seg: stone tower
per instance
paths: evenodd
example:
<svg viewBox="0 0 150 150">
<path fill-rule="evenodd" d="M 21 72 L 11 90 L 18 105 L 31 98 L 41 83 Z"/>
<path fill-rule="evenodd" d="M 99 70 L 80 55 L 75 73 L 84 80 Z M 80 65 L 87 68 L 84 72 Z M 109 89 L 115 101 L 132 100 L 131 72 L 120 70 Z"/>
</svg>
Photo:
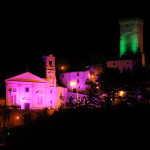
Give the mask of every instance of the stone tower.
<svg viewBox="0 0 150 150">
<path fill-rule="evenodd" d="M 46 78 L 48 82 L 49 80 L 50 86 L 56 86 L 56 78 L 55 71 L 56 73 L 55 66 L 55 57 L 53 55 L 50 55 L 45 57 L 46 58 L 45 62 L 46 60 Z"/>
<path fill-rule="evenodd" d="M 144 21 L 142 19 L 138 18 L 134 18 L 132 19 L 127 19 L 121 20 L 119 21 L 120 27 L 120 58 L 123 58 L 121 57 L 126 56 L 132 54 L 140 53 L 141 55 L 142 60 L 142 64 L 145 65 L 145 56 L 143 50 L 143 29 Z"/>
</svg>

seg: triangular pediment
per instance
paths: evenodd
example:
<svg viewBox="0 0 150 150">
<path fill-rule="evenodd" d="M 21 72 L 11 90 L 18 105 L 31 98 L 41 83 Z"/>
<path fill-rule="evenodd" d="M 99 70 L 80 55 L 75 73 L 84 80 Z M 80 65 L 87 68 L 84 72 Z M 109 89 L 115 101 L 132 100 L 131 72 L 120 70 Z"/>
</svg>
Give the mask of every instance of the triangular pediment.
<svg viewBox="0 0 150 150">
<path fill-rule="evenodd" d="M 6 81 L 13 81 L 28 82 L 34 82 L 47 83 L 47 81 L 29 72 L 25 72 L 25 73 L 12 77 L 5 80 Z"/>
</svg>

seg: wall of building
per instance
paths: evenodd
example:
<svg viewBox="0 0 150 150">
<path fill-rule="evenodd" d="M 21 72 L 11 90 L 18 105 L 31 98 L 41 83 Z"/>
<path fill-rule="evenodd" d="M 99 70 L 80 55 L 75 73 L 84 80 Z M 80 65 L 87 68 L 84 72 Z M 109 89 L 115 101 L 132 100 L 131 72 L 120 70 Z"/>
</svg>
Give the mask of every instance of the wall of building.
<svg viewBox="0 0 150 150">
<path fill-rule="evenodd" d="M 82 91 L 86 90 L 87 85 L 85 84 L 88 78 L 89 80 L 90 78 L 90 72 L 88 69 L 87 71 L 83 71 L 69 72 L 61 73 L 59 77 L 62 82 L 66 85 L 68 89 L 73 89 L 84 90 Z M 75 84 L 70 84 L 73 83 Z"/>
<path fill-rule="evenodd" d="M 128 53 L 129 52 L 134 54 L 138 52 L 144 53 L 143 52 L 143 27 L 144 21 L 142 19 L 138 18 L 133 18 L 135 19 L 128 19 L 120 20 L 120 50 L 120 57 L 124 56 L 122 55 L 127 55 Z"/>
<path fill-rule="evenodd" d="M 20 105 L 21 107 L 21 109 L 25 109 L 25 106 L 27 102 L 30 106 L 30 109 L 42 109 L 46 107 L 56 108 L 60 107 L 61 103 L 62 103 L 60 98 L 63 98 L 59 96 L 67 97 L 65 95 L 67 90 L 66 88 L 58 87 L 50 87 L 49 88 L 48 83 L 41 83 L 25 82 L 11 81 L 7 81 L 6 88 L 6 102 L 8 106 L 13 105 Z M 65 101 L 65 100 L 66 99 L 62 100 Z M 27 89 L 28 87 L 28 91 Z"/>
<path fill-rule="evenodd" d="M 128 70 L 126 69 L 130 69 L 130 72 L 132 70 L 133 66 L 133 61 L 131 60 L 116 60 L 112 61 L 107 61 L 106 64 L 107 62 L 107 67 L 110 68 L 118 68 L 122 73 L 123 69 Z"/>
<path fill-rule="evenodd" d="M 21 105 L 21 109 L 25 109 L 26 102 L 27 104 L 28 102 L 30 109 L 34 109 L 38 108 L 37 109 L 45 107 L 45 90 L 46 84 L 44 83 L 25 82 L 13 81 L 7 81 L 6 86 L 6 102 L 8 106 L 16 104 Z"/>
</svg>

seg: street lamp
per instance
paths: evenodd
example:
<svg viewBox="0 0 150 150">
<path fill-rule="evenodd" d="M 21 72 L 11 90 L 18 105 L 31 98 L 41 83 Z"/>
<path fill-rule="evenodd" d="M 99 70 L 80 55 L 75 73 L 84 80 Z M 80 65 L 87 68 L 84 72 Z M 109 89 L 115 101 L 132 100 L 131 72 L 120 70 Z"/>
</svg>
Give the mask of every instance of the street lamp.
<svg viewBox="0 0 150 150">
<path fill-rule="evenodd" d="M 17 121 L 17 127 L 19 125 L 19 121 L 20 117 L 18 116 L 16 117 Z"/>
<path fill-rule="evenodd" d="M 123 91 L 119 91 L 119 96 L 123 97 L 125 94 L 125 92 Z"/>
<path fill-rule="evenodd" d="M 76 82 L 75 81 L 71 81 L 70 84 L 70 85 L 72 88 L 76 86 Z M 77 94 L 77 101 L 78 99 L 78 88 L 76 88 Z"/>
<path fill-rule="evenodd" d="M 62 65 L 61 70 L 64 70 L 64 66 L 63 67 Z"/>
<path fill-rule="evenodd" d="M 18 116 L 16 118 L 18 121 L 20 117 Z"/>
</svg>

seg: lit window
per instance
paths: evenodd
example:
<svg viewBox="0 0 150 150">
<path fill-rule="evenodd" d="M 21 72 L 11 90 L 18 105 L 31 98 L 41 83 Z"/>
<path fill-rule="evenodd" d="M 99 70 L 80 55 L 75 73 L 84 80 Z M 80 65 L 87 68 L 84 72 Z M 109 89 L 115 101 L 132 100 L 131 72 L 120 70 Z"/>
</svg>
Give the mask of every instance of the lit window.
<svg viewBox="0 0 150 150">
<path fill-rule="evenodd" d="M 25 88 L 25 92 L 29 92 L 29 88 Z"/>
</svg>

